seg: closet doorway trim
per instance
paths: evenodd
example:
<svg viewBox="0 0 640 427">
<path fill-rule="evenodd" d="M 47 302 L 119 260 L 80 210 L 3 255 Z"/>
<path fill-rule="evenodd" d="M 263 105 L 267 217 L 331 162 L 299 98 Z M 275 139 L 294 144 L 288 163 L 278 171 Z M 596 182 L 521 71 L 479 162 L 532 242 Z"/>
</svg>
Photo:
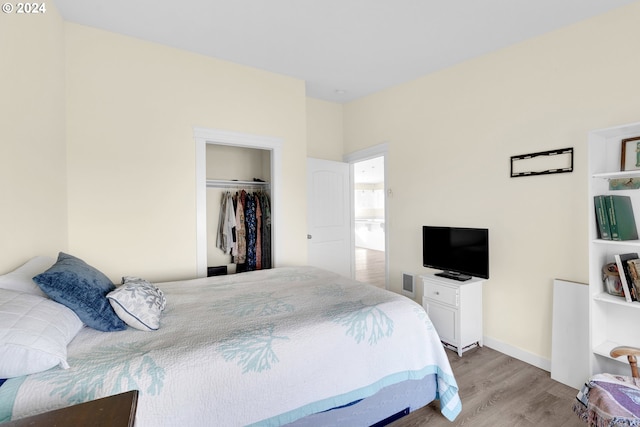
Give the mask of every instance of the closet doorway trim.
<svg viewBox="0 0 640 427">
<path fill-rule="evenodd" d="M 207 243 L 206 180 L 206 144 L 222 145 L 267 150 L 271 152 L 270 158 L 271 168 L 271 184 L 270 189 L 272 225 L 271 234 L 273 252 L 272 263 L 275 267 L 281 251 L 277 238 L 277 230 L 279 221 L 278 210 L 280 206 L 279 202 L 281 183 L 282 140 L 278 138 L 197 127 L 193 128 L 196 150 L 196 265 L 198 277 L 207 277 Z"/>
</svg>

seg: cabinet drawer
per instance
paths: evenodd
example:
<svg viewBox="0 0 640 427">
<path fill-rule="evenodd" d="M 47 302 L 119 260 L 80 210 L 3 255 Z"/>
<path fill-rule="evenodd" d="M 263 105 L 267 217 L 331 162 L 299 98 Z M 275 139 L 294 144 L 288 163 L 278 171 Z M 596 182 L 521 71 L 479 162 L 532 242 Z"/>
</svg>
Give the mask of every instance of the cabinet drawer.
<svg viewBox="0 0 640 427">
<path fill-rule="evenodd" d="M 458 288 L 454 288 L 443 285 L 436 283 L 425 281 L 424 284 L 424 297 L 428 298 L 441 303 L 450 305 L 454 306 L 458 306 Z"/>
</svg>

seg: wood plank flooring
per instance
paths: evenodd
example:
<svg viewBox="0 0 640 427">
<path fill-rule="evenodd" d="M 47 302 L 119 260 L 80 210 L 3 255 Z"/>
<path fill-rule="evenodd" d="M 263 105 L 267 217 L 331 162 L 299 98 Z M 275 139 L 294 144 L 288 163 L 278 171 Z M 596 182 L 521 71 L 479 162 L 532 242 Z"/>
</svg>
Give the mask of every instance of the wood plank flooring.
<svg viewBox="0 0 640 427">
<path fill-rule="evenodd" d="M 486 347 L 466 351 L 461 358 L 451 350 L 446 351 L 459 387 L 459 392 L 462 403 L 462 411 L 453 422 L 448 421 L 439 411 L 439 402 L 433 402 L 429 405 L 410 414 L 390 425 L 394 427 L 448 427 L 461 426 L 484 427 L 540 426 L 549 427 L 582 427 L 586 425 L 571 411 L 577 390 L 553 380 L 548 372 Z M 384 252 L 360 248 L 356 248 L 356 279 L 385 288 Z"/>
<path fill-rule="evenodd" d="M 537 426 L 552 427 L 582 427 L 586 425 L 571 411 L 577 390 L 551 379 L 550 373 L 486 347 L 466 351 L 460 359 L 454 351 L 446 350 L 459 387 L 459 393 L 462 403 L 462 411 L 453 422 L 448 421 L 439 411 L 439 402 L 434 402 L 389 425 L 393 427 L 449 427 L 458 426 L 491 427 Z"/>
<path fill-rule="evenodd" d="M 356 271 L 355 278 L 359 281 L 372 284 L 383 289 L 385 288 L 385 253 L 386 252 L 357 247 L 355 250 L 355 265 Z"/>
</svg>

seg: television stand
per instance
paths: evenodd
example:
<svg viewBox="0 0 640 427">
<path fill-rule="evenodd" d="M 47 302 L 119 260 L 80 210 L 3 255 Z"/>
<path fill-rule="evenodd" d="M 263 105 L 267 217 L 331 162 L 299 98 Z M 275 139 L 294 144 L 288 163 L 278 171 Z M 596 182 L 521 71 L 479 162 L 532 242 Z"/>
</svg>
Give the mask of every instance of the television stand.
<svg viewBox="0 0 640 427">
<path fill-rule="evenodd" d="M 471 276 L 462 274 L 454 272 L 447 271 L 443 271 L 439 273 L 434 274 L 436 275 L 434 276 L 442 277 L 458 281 L 465 281 L 469 280 L 473 277 Z"/>
<path fill-rule="evenodd" d="M 422 304 L 439 336 L 440 340 L 449 348 L 455 347 L 459 356 L 472 347 L 483 347 L 483 304 L 482 291 L 484 280 L 476 277 L 464 282 L 453 281 L 429 274 L 421 276 L 423 283 L 423 295 Z"/>
</svg>

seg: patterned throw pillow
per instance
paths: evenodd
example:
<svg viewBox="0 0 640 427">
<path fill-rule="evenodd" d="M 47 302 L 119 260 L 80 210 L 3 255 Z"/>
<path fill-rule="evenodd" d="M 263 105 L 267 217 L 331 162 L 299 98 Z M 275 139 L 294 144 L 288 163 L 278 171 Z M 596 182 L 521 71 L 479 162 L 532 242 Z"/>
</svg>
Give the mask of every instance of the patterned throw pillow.
<svg viewBox="0 0 640 427">
<path fill-rule="evenodd" d="M 136 277 L 127 276 L 123 277 L 123 284 L 107 295 L 107 297 L 117 315 L 129 326 L 144 331 L 153 331 L 159 328 L 161 312 L 165 309 L 166 299 L 162 291 L 148 281 Z"/>
</svg>

